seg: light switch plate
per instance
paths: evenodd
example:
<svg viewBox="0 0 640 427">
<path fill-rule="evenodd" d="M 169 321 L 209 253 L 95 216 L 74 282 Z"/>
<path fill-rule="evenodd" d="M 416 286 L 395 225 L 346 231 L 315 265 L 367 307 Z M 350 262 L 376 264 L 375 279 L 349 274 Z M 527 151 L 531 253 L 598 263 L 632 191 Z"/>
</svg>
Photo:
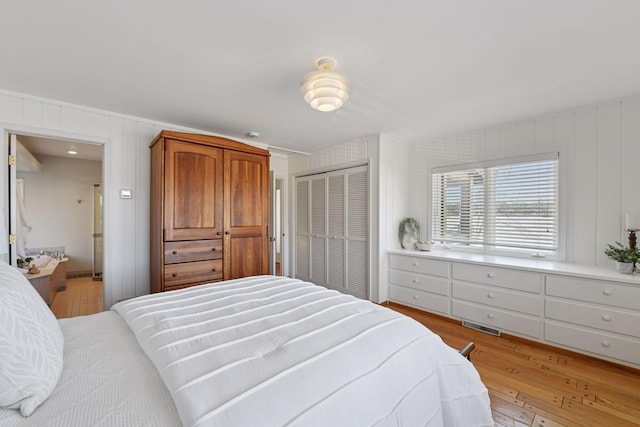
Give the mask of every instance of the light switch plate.
<svg viewBox="0 0 640 427">
<path fill-rule="evenodd" d="M 120 189 L 120 198 L 123 199 L 131 199 L 132 197 L 132 190 L 130 189 Z"/>
</svg>

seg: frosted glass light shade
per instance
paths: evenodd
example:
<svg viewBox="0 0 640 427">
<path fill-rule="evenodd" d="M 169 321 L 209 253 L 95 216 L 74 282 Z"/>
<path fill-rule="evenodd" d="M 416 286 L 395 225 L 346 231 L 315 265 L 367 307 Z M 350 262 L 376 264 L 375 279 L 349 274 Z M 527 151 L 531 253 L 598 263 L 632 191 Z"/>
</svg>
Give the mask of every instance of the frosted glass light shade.
<svg viewBox="0 0 640 427">
<path fill-rule="evenodd" d="M 321 69 L 306 75 L 301 82 L 301 91 L 304 96 L 305 101 L 313 108 L 320 111 L 327 112 L 333 111 L 341 107 L 349 99 L 350 89 L 347 79 L 340 74 L 335 72 L 330 69 Z"/>
</svg>

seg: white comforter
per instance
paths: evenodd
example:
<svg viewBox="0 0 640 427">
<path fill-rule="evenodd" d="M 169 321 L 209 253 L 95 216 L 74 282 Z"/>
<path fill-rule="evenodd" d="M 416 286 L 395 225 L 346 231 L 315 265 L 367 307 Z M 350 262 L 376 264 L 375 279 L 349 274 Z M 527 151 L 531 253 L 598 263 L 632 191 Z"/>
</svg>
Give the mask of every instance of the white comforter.
<svg viewBox="0 0 640 427">
<path fill-rule="evenodd" d="M 423 326 L 409 318 L 369 302 L 294 279 L 271 276 L 259 276 L 142 297 L 119 303 L 113 307 L 131 327 L 143 349 L 156 367 L 174 399 L 184 426 L 274 426 L 289 425 L 312 426 L 476 426 L 493 425 L 487 391 L 472 365 Z"/>
</svg>

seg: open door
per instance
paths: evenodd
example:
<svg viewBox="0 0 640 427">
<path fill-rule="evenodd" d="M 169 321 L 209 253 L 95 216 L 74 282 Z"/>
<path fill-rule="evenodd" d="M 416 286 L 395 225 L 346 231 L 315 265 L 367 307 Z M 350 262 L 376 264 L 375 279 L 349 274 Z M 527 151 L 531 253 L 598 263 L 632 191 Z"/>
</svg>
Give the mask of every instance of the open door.
<svg viewBox="0 0 640 427">
<path fill-rule="evenodd" d="M 9 219 L 8 223 L 9 227 L 9 261 L 11 265 L 15 266 L 17 257 L 16 249 L 17 223 L 17 190 L 16 186 L 17 156 L 17 138 L 16 134 L 9 134 L 8 146 L 9 160 L 8 198 L 8 215 Z"/>
<path fill-rule="evenodd" d="M 269 174 L 270 209 L 269 216 L 269 274 L 276 275 L 276 229 L 277 231 L 276 222 L 276 211 L 277 207 L 276 194 L 275 175 L 274 171 L 270 171 Z"/>
</svg>

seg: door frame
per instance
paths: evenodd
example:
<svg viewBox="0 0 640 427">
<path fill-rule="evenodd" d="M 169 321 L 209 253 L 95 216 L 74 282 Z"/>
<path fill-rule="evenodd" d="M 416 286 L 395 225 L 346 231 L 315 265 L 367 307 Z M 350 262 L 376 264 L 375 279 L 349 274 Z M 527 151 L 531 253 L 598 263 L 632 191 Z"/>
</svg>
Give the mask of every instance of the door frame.
<svg viewBox="0 0 640 427">
<path fill-rule="evenodd" d="M 102 145 L 103 212 L 103 256 L 103 301 L 110 301 L 108 273 L 111 264 L 110 253 L 110 242 L 105 231 L 109 229 L 111 217 L 109 209 L 110 203 L 108 195 L 110 191 L 109 173 L 111 161 L 109 151 L 110 139 L 105 137 L 92 136 L 47 129 L 43 129 L 26 126 L 0 122 L 0 135 L 2 139 L 0 146 L 0 157 L 7 160 L 10 153 L 8 149 L 10 135 L 13 134 L 63 140 L 81 144 Z M 15 191 L 15 167 L 12 171 L 10 183 L 0 179 L 0 204 L 4 209 L 7 216 L 4 220 L 10 233 L 15 231 L 15 211 L 12 217 L 13 224 L 9 224 L 8 218 L 11 216 L 9 194 L 9 190 Z M 1 161 L 0 166 L 0 174 L 4 177 L 9 177 L 9 166 L 7 161 Z M 5 255 L 1 255 L 9 264 L 16 265 L 16 254 L 14 248 L 10 261 Z"/>
</svg>

